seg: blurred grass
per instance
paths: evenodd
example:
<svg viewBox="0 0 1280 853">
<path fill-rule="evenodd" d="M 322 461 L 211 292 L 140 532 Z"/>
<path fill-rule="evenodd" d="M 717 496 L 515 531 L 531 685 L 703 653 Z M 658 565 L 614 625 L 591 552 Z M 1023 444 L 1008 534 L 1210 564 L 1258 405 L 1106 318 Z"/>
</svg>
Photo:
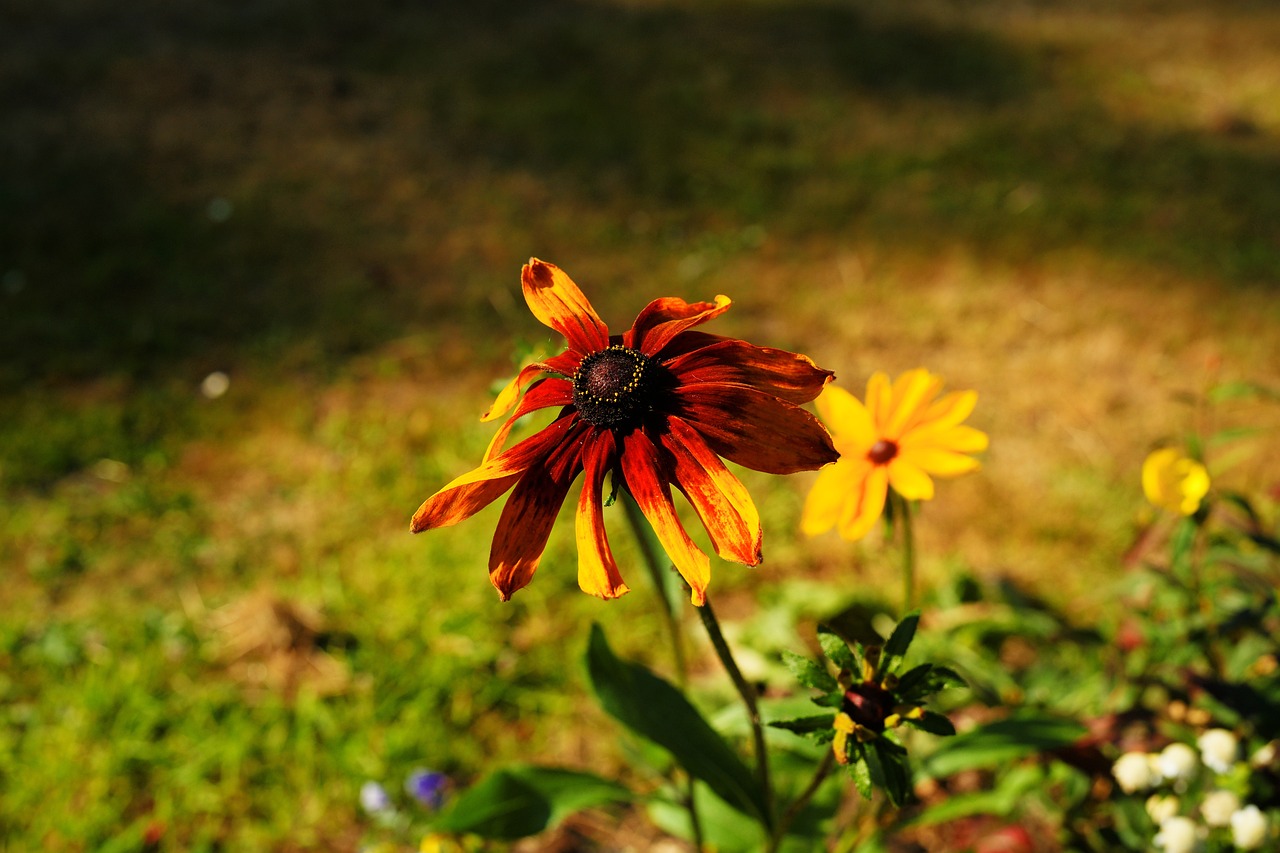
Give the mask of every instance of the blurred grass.
<svg viewBox="0 0 1280 853">
<path fill-rule="evenodd" d="M 532 253 L 565 266 L 617 329 L 653 296 L 731 294 L 737 304 L 716 331 L 807 352 L 857 391 L 870 371 L 925 365 L 982 396 L 974 422 L 993 436 L 984 475 L 945 485 L 921 518 L 926 580 L 959 565 L 1024 578 L 1072 609 L 1096 609 L 1135 524 L 1138 462 L 1154 441 L 1221 422 L 1270 427 L 1223 481 L 1254 490 L 1273 487 L 1274 412 L 1244 403 L 1210 414 L 1177 401 L 1215 381 L 1280 379 L 1280 57 L 1280 17 L 1267 3 L 1069 3 L 587 2 L 349 5 L 291 0 L 241 4 L 6 0 L 0 49 L 0 273 L 0 560 L 8 569 L 0 621 L 0 835 L 23 849 L 128 849 L 153 819 L 165 822 L 168 849 L 351 849 L 361 829 L 355 794 L 366 777 L 394 781 L 420 763 L 468 777 L 512 757 L 613 766 L 574 665 L 589 620 L 610 619 L 620 651 L 652 656 L 659 629 L 637 571 L 627 572 L 636 593 L 607 607 L 575 592 L 571 536 L 557 533 L 534 585 L 499 607 L 483 575 L 492 510 L 460 528 L 411 539 L 406 520 L 421 499 L 479 458 L 490 432 L 474 424 L 517 344 L 545 339 L 518 296 L 518 265 Z M 221 658 L 208 613 L 262 587 L 319 609 L 352 682 L 340 696 L 295 701 L 250 689 Z M 791 535 L 805 483 L 746 475 L 768 524 L 767 564 L 754 574 L 721 565 L 712 587 L 732 604 L 794 576 L 825 578 L 837 596 L 886 582 L 876 550 Z M 215 369 L 232 378 L 226 397 L 203 399 L 199 381 Z"/>
</svg>

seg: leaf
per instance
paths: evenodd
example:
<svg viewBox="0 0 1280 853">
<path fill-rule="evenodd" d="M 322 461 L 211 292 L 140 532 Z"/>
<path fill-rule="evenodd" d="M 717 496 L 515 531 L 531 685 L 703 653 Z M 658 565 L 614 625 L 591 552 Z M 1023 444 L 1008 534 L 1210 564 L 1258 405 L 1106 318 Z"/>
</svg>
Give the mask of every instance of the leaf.
<svg viewBox="0 0 1280 853">
<path fill-rule="evenodd" d="M 913 611 L 897 623 L 884 648 L 880 673 L 892 672 L 905 656 L 915 635 L 920 616 L 919 611 Z"/>
<path fill-rule="evenodd" d="M 740 812 L 730 807 L 698 782 L 695 795 L 704 847 L 725 853 L 758 853 L 766 842 L 759 824 L 743 820 Z M 656 826 L 673 835 L 692 840 L 688 809 L 683 803 L 667 798 L 655 798 L 647 808 L 648 817 Z"/>
<path fill-rule="evenodd" d="M 925 711 L 923 717 L 919 719 L 907 719 L 906 722 L 914 727 L 938 736 L 954 736 L 956 732 L 954 726 L 946 716 L 932 711 Z"/>
<path fill-rule="evenodd" d="M 847 770 L 861 796 L 866 799 L 870 799 L 873 791 L 871 773 L 865 756 L 863 747 L 859 745 L 856 749 L 847 766 Z"/>
<path fill-rule="evenodd" d="M 771 821 L 763 802 L 762 793 L 753 774 L 734 751 L 675 687 L 643 666 L 617 658 L 609 647 L 603 631 L 597 623 L 592 625 L 587 655 L 587 667 L 592 686 L 604 710 L 632 731 L 668 750 L 690 775 L 705 782 L 719 796 L 736 809 L 768 825 Z"/>
<path fill-rule="evenodd" d="M 912 826 L 927 826 L 979 814 L 1007 817 L 1015 811 L 1033 789 L 1044 786 L 1044 774 L 1041 768 L 1024 766 L 1014 768 L 996 780 L 994 790 L 976 792 L 951 796 L 936 805 L 929 807 L 909 821 Z"/>
<path fill-rule="evenodd" d="M 474 834 L 487 838 L 508 840 L 531 836 L 553 827 L 570 815 L 584 809 L 609 803 L 627 802 L 635 798 L 630 791 L 617 783 L 590 774 L 562 769 L 528 766 L 515 766 L 494 772 L 456 798 L 447 809 L 430 822 L 433 831 Z"/>
<path fill-rule="evenodd" d="M 857 657 L 847 644 L 844 639 L 825 626 L 819 626 L 817 632 L 818 640 L 823 652 L 839 669 L 857 673 L 860 667 Z"/>
<path fill-rule="evenodd" d="M 784 650 L 782 654 L 782 661 L 801 685 L 829 693 L 838 690 L 838 684 L 835 678 L 823 667 L 806 657 Z"/>
<path fill-rule="evenodd" d="M 866 761 L 873 785 L 884 791 L 893 805 L 899 808 L 911 799 L 912 792 L 906 751 L 888 741 L 882 736 L 865 744 Z"/>
<path fill-rule="evenodd" d="M 917 704 L 943 689 L 955 686 L 966 686 L 965 680 L 953 670 L 947 667 L 926 663 L 913 668 L 901 676 L 895 691 L 905 704 Z"/>
<path fill-rule="evenodd" d="M 1044 715 L 1024 715 L 994 722 L 957 736 L 945 742 L 925 760 L 923 769 L 929 776 L 944 777 L 963 770 L 996 766 L 1027 756 L 1069 746 L 1086 733 L 1085 727 L 1077 721 Z"/>
<path fill-rule="evenodd" d="M 834 726 L 835 715 L 816 715 L 789 720 L 772 721 L 767 724 L 771 727 L 782 729 L 800 734 L 830 729 Z"/>
</svg>

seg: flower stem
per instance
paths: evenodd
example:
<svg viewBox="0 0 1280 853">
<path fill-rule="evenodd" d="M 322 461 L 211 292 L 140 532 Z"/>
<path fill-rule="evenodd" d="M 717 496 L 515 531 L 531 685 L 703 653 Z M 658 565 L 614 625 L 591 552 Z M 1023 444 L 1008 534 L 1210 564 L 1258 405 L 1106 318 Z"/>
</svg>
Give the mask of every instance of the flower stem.
<svg viewBox="0 0 1280 853">
<path fill-rule="evenodd" d="M 819 788 L 833 767 L 835 755 L 833 750 L 829 749 L 824 752 L 824 757 L 808 785 L 782 815 L 774 829 L 767 848 L 767 853 L 774 853 L 782 842 L 787 830 L 796 817 L 800 814 Z"/>
<path fill-rule="evenodd" d="M 740 671 L 724 637 L 709 598 L 697 609 L 716 653 L 746 706 L 751 727 L 757 761 L 757 772 L 765 809 L 765 813 L 762 817 L 766 829 L 772 833 L 773 821 L 773 795 L 764 730 L 758 708 L 756 691 Z"/>
<path fill-rule="evenodd" d="M 911 503 L 896 492 L 890 492 L 895 504 L 894 518 L 899 521 L 902 535 L 901 547 L 902 551 L 903 605 L 903 613 L 909 612 L 915 608 L 915 553 Z"/>
</svg>

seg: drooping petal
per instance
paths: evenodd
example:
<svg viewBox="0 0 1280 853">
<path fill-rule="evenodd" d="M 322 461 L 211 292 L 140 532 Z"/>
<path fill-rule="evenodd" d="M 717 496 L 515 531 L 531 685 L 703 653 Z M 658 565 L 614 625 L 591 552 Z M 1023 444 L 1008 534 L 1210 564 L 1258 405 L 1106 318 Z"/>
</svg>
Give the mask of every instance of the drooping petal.
<svg viewBox="0 0 1280 853">
<path fill-rule="evenodd" d="M 577 421 L 555 446 L 543 464 L 530 467 L 516 485 L 502 512 L 492 541 L 489 565 L 490 579 L 504 601 L 528 584 L 536 570 L 550 533 L 571 484 L 582 469 L 582 436 L 591 429 L 585 422 Z"/>
<path fill-rule="evenodd" d="M 913 465 L 933 476 L 944 477 L 952 477 L 978 469 L 981 463 L 971 456 L 942 449 L 932 448 L 905 448 L 900 451 L 900 459 Z"/>
<path fill-rule="evenodd" d="M 629 591 L 620 574 L 608 543 L 603 517 L 603 485 L 606 475 L 615 462 L 616 450 L 613 432 L 601 429 L 588 438 L 583 451 L 584 479 L 575 524 L 578 559 L 578 581 L 582 590 L 603 599 L 614 599 Z"/>
<path fill-rule="evenodd" d="M 607 327 L 597 314 L 585 296 L 568 275 L 553 264 L 533 258 L 522 269 L 522 284 L 525 297 L 531 311 L 539 321 L 561 333 L 566 339 L 570 348 L 582 355 L 605 349 L 609 343 L 609 335 Z"/>
<path fill-rule="evenodd" d="M 813 416 L 803 409 L 759 390 L 745 386 L 699 383 L 678 386 L 673 393 L 676 404 L 674 413 L 685 419 L 706 439 L 709 446 L 719 455 L 745 467 L 769 473 L 784 474 L 816 469 L 836 459 L 838 455 L 829 434 Z"/>
<path fill-rule="evenodd" d="M 881 437 L 895 441 L 901 438 L 910 421 L 920 412 L 924 410 L 941 389 L 943 382 L 923 369 L 913 369 L 902 374 L 892 383 L 890 407 L 880 425 Z"/>
<path fill-rule="evenodd" d="M 727 296 L 717 295 L 714 302 L 687 303 L 682 299 L 671 297 L 660 298 L 652 302 L 641 311 L 633 325 L 623 337 L 624 345 L 638 350 L 647 355 L 656 355 L 679 334 L 723 314 L 731 305 L 731 301 Z"/>
<path fill-rule="evenodd" d="M 817 535 L 830 529 L 839 522 L 846 504 L 857 499 L 862 493 L 864 480 L 873 466 L 863 458 L 843 456 L 833 464 L 821 469 L 813 486 L 807 496 L 801 518 L 801 531 L 807 535 Z"/>
<path fill-rule="evenodd" d="M 908 500 L 927 500 L 932 499 L 934 492 L 934 484 L 929 475 L 909 458 L 900 456 L 889 463 L 888 468 L 889 483 L 902 497 Z"/>
<path fill-rule="evenodd" d="M 559 420 L 467 473 L 456 478 L 425 501 L 414 514 L 410 530 L 415 533 L 456 524 L 470 517 L 507 491 L 526 470 L 543 462 L 578 421 L 576 413 Z"/>
<path fill-rule="evenodd" d="M 543 380 L 535 384 L 521 400 L 516 409 L 492 438 L 484 456 L 485 462 L 500 453 L 507 437 L 514 424 L 524 416 L 538 410 L 554 406 L 566 406 L 573 402 L 573 391 L 571 383 L 564 379 L 555 378 Z"/>
<path fill-rule="evenodd" d="M 668 419 L 668 432 L 661 434 L 660 441 L 674 460 L 674 481 L 696 511 L 721 557 L 751 566 L 758 565 L 762 558 L 762 529 L 758 512 L 746 488 L 736 476 L 729 471 L 696 430 L 674 415 Z"/>
<path fill-rule="evenodd" d="M 481 418 L 482 422 L 492 421 L 508 413 L 515 404 L 525 386 L 546 374 L 569 376 L 573 375 L 581 361 L 582 356 L 569 350 L 552 358 L 525 366 L 509 384 L 502 390 L 489 409 Z"/>
<path fill-rule="evenodd" d="M 873 424 L 870 412 L 858 399 L 844 389 L 834 385 L 828 385 L 816 400 L 816 407 L 845 454 L 864 454 L 879 438 Z"/>
<path fill-rule="evenodd" d="M 678 571 L 691 588 L 691 599 L 694 605 L 701 606 L 705 601 L 705 591 L 710 579 L 709 559 L 692 541 L 682 526 L 676 513 L 663 463 L 659 457 L 657 449 L 643 431 L 635 430 L 623 437 L 621 465 L 626 486 L 655 532 L 659 540 Z"/>
<path fill-rule="evenodd" d="M 802 404 L 814 399 L 834 373 L 817 367 L 807 356 L 782 350 L 756 346 L 740 340 L 728 339 L 696 350 L 665 362 L 667 369 L 683 383 L 730 383 L 756 387 L 788 402 Z"/>
<path fill-rule="evenodd" d="M 888 481 L 888 473 L 885 467 L 872 465 L 864 477 L 857 481 L 855 487 L 838 523 L 838 532 L 844 538 L 851 541 L 863 538 L 867 534 L 882 515 L 887 495 Z"/>
</svg>

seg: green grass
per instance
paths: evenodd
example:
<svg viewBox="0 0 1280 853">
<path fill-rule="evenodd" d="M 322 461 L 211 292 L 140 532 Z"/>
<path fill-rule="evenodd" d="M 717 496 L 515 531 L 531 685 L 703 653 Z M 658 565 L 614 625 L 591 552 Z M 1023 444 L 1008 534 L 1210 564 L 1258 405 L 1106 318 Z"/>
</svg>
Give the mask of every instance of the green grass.
<svg viewBox="0 0 1280 853">
<path fill-rule="evenodd" d="M 1280 18 L 1263 5 L 1038 4 L 1038 16 L 1001 4 L 558 2 L 182 5 L 135 0 L 105 8 L 73 1 L 8 4 L 0 70 L 0 559 L 0 834 L 16 850 L 133 849 L 151 821 L 165 822 L 164 850 L 351 849 L 367 826 L 356 807 L 359 784 L 426 764 L 468 779 L 505 760 L 559 761 L 612 773 L 620 761 L 609 727 L 587 701 L 578 660 L 591 620 L 605 620 L 617 649 L 667 665 L 642 571 L 624 568 L 635 593 L 608 606 L 576 593 L 571 531 L 560 525 L 534 585 L 501 606 L 483 574 L 495 509 L 459 528 L 410 538 L 406 520 L 422 499 L 477 461 L 492 431 L 475 423 L 517 348 L 547 339 L 518 297 L 518 265 L 532 253 L 564 266 L 617 331 L 653 296 L 730 294 L 737 304 L 714 330 L 809 353 L 857 392 L 871 370 L 926 366 L 982 395 L 974 422 L 993 436 L 983 475 L 946 485 L 921 515 L 922 577 L 937 582 L 959 565 L 1040 585 L 1060 604 L 1087 613 L 1107 605 L 1105 584 L 1136 523 L 1138 465 L 1147 448 L 1204 418 L 1174 398 L 1219 378 L 1274 382 L 1280 358 L 1280 151 L 1273 45 Z M 793 535 L 806 481 L 747 476 L 767 522 L 766 565 L 753 572 L 717 564 L 712 591 L 741 617 L 758 591 L 799 577 L 890 596 L 898 585 L 877 548 Z M 335 696 L 287 698 L 228 662 L 213 613 L 261 589 L 322 612 L 321 646 L 351 677 Z M 1243 404 L 1229 417 L 1270 429 L 1245 447 L 1257 459 L 1275 446 L 1275 411 Z M 1274 475 L 1255 464 L 1225 473 L 1234 485 L 1262 490 Z M 225 398 L 203 399 L 199 382 L 214 369 L 232 378 Z M 1224 27 L 1217 50 L 1196 35 L 1207 22 Z M 625 528 L 614 524 L 615 546 L 629 558 Z"/>
</svg>

